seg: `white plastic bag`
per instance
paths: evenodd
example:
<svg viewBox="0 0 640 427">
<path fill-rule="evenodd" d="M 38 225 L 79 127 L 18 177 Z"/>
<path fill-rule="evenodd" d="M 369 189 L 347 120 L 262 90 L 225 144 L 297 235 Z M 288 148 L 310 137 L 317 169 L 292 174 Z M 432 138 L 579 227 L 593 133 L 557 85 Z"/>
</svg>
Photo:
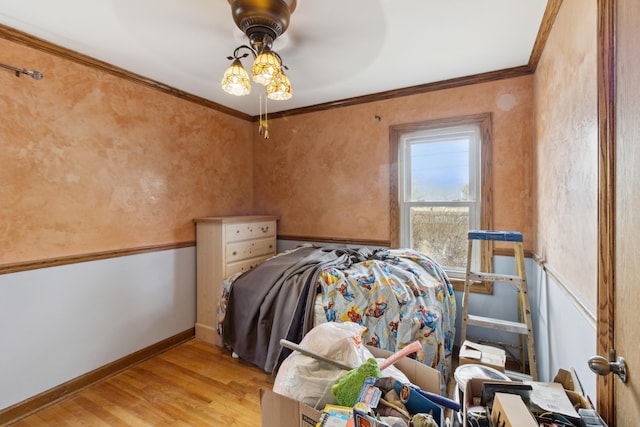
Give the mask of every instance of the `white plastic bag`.
<svg viewBox="0 0 640 427">
<path fill-rule="evenodd" d="M 330 390 L 332 385 L 346 372 L 330 364 L 313 358 L 294 351 L 282 363 L 275 379 L 273 391 L 292 398 L 317 409 L 321 409 L 328 403 L 337 403 Z M 304 348 L 356 368 L 373 356 L 362 342 L 362 337 L 366 328 L 356 323 L 350 322 L 339 323 L 335 322 L 328 322 L 315 327 L 304 337 L 300 344 Z M 384 375 L 393 377 L 403 382 L 409 382 L 405 375 L 395 367 L 391 367 L 385 370 Z"/>
<path fill-rule="evenodd" d="M 279 369 L 274 382 L 273 390 L 277 393 L 290 397 L 316 409 L 322 409 L 326 403 L 337 403 L 330 391 L 331 387 L 345 371 L 338 368 L 326 362 L 321 361 L 295 351 L 284 360 Z M 372 355 L 362 343 L 361 338 L 365 328 L 359 324 L 350 322 L 343 323 L 329 322 L 317 326 L 310 330 L 300 343 L 302 347 L 341 362 L 349 366 L 357 367 Z"/>
</svg>

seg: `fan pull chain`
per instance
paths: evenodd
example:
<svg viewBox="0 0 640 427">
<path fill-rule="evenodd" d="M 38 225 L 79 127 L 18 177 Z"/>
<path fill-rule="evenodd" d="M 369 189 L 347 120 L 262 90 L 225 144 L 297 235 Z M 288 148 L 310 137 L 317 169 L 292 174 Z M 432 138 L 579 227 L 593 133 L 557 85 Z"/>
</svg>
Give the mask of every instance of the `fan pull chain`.
<svg viewBox="0 0 640 427">
<path fill-rule="evenodd" d="M 269 139 L 268 123 L 267 110 L 267 98 L 265 98 L 265 109 L 264 128 L 264 139 L 267 140 Z"/>
<path fill-rule="evenodd" d="M 260 113 L 259 118 L 259 127 L 258 131 L 259 135 L 263 135 L 264 131 L 263 127 L 262 108 L 262 98 L 260 95 L 259 102 L 259 109 Z"/>
</svg>

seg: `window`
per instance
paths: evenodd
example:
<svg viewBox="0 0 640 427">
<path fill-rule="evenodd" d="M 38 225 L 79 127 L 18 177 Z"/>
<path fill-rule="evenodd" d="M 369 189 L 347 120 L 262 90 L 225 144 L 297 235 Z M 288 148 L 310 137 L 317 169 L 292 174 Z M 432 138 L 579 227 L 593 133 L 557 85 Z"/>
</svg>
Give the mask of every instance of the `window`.
<svg viewBox="0 0 640 427">
<path fill-rule="evenodd" d="M 392 247 L 410 247 L 428 255 L 442 265 L 457 288 L 461 289 L 465 274 L 468 247 L 467 232 L 471 229 L 490 229 L 490 152 L 491 140 L 490 115 L 486 114 L 397 126 L 391 128 L 392 182 L 392 225 Z M 481 255 L 472 261 L 474 270 L 491 271 L 491 247 L 487 241 L 481 251 L 475 250 L 474 255 Z M 482 292 L 491 292 L 491 283 L 486 283 L 473 289 Z"/>
</svg>

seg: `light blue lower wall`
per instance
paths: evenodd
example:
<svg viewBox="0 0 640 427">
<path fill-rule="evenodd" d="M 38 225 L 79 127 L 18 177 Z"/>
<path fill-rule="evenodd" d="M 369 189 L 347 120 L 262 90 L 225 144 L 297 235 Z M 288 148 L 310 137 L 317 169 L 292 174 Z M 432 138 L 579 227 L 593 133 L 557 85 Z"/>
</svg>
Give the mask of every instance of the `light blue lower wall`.
<svg viewBox="0 0 640 427">
<path fill-rule="evenodd" d="M 552 380 L 558 370 L 574 368 L 585 393 L 594 403 L 596 399 L 596 375 L 589 368 L 587 363 L 588 359 L 596 354 L 596 321 L 595 314 L 587 311 L 566 288 L 532 260 L 528 260 L 532 268 L 527 267 L 527 272 L 531 271 L 531 278 L 529 278 L 530 300 L 532 304 L 534 328 L 544 333 L 538 333 L 536 338 L 539 372 L 543 380 Z"/>
<path fill-rule="evenodd" d="M 190 247 L 8 274 L 0 276 L 0 410 L 193 327 L 196 316 L 196 288 L 195 247 Z"/>
<path fill-rule="evenodd" d="M 0 275 L 0 410 L 195 326 L 196 314 L 196 288 L 195 247 L 190 247 L 10 274 Z M 531 259 L 526 259 L 526 265 L 540 380 L 551 381 L 558 369 L 575 368 L 586 394 L 595 402 L 596 378 L 587 366 L 587 359 L 595 354 L 596 334 L 593 316 L 583 311 L 568 292 Z M 509 286 L 497 286 L 493 296 L 472 294 L 471 307 L 496 317 L 516 318 L 515 295 Z M 513 257 L 494 257 L 496 272 L 514 274 Z M 299 242 L 279 242 L 279 250 L 288 249 Z M 458 311 L 458 325 L 460 324 L 461 294 L 457 293 Z M 504 338 L 489 336 L 490 340 Z"/>
</svg>

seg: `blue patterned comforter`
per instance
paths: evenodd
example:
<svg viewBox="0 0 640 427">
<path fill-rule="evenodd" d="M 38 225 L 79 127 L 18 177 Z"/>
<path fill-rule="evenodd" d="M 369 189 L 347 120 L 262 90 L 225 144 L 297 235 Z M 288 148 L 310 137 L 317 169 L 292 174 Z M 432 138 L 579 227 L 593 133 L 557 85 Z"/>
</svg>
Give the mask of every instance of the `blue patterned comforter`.
<svg viewBox="0 0 640 427">
<path fill-rule="evenodd" d="M 395 352 L 415 340 L 421 341 L 423 351 L 416 356 L 418 360 L 442 373 L 443 384 L 446 384 L 451 371 L 452 348 L 455 335 L 456 304 L 453 289 L 445 273 L 437 263 L 420 253 L 407 249 L 385 251 L 381 259 L 374 259 L 354 264 L 344 270 L 329 268 L 321 271 L 318 282 L 321 301 L 327 321 L 352 321 L 367 327 L 365 339 L 367 344 Z"/>
<path fill-rule="evenodd" d="M 394 352 L 416 340 L 422 344 L 422 351 L 416 355 L 419 361 L 441 372 L 442 385 L 446 385 L 451 372 L 452 349 L 455 335 L 456 303 L 452 286 L 442 268 L 429 257 L 410 249 L 376 250 L 368 260 L 351 264 L 345 268 L 330 267 L 321 268 L 316 281 L 317 290 L 316 309 L 321 306 L 320 315 L 316 315 L 315 324 L 331 321 L 359 323 L 367 328 L 364 340 L 367 344 Z M 218 315 L 219 333 L 222 329 L 229 292 L 235 277 L 225 279 Z"/>
</svg>

